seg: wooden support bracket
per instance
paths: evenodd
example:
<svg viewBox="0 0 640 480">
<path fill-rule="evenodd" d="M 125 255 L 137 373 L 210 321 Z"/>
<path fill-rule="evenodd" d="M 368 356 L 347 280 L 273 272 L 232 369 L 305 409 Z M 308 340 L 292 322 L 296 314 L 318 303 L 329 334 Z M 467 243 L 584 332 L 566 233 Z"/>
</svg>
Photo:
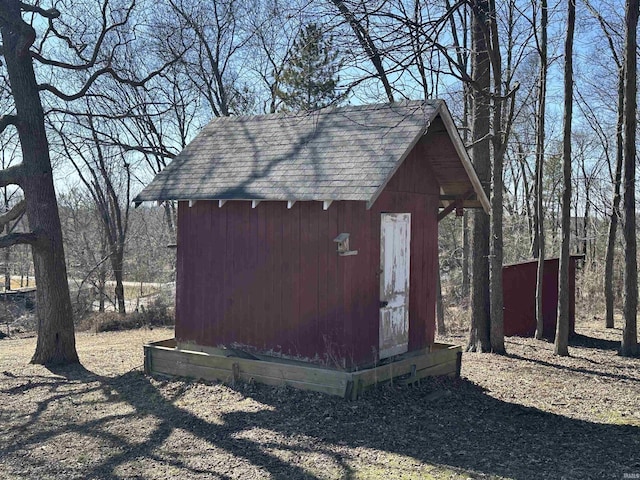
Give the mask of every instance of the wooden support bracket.
<svg viewBox="0 0 640 480">
<path fill-rule="evenodd" d="M 454 200 L 438 214 L 438 222 L 447 216 L 451 211 L 456 210 L 456 215 L 461 216 L 463 211 L 463 207 L 464 201 L 468 200 L 475 192 L 472 188 L 462 195 L 458 197 Z"/>
</svg>

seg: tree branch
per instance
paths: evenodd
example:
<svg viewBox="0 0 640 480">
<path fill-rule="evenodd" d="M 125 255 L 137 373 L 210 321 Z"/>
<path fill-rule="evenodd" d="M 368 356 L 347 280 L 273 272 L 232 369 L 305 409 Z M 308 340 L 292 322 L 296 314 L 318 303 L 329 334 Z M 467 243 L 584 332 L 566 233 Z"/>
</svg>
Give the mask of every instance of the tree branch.
<svg viewBox="0 0 640 480">
<path fill-rule="evenodd" d="M 87 70 L 93 67 L 95 63 L 88 62 L 90 63 L 82 64 L 78 65 L 60 61 L 49 59 L 45 57 L 37 52 L 30 51 L 32 58 L 45 65 L 53 66 L 69 70 L 79 71 L 83 70 Z"/>
<path fill-rule="evenodd" d="M 94 72 L 89 78 L 83 87 L 76 94 L 66 94 L 50 84 L 40 84 L 37 88 L 41 91 L 48 91 L 64 101 L 73 101 L 82 98 L 88 91 L 96 80 L 103 75 L 108 74 L 119 83 L 128 85 L 134 87 L 141 87 L 156 76 L 160 75 L 165 69 L 179 60 L 179 56 L 177 58 L 162 66 L 161 68 L 150 73 L 144 78 L 140 80 L 135 80 L 127 79 L 121 76 L 111 67 L 104 67 Z"/>
<path fill-rule="evenodd" d="M 17 116 L 13 115 L 3 115 L 1 116 L 0 117 L 0 133 L 4 132 L 4 131 L 8 126 L 12 125 L 17 127 L 19 120 Z"/>
<path fill-rule="evenodd" d="M 28 244 L 32 245 L 38 242 L 41 238 L 36 233 L 30 232 L 26 232 L 22 233 L 13 233 L 1 236 L 0 237 L 0 248 L 6 248 L 14 245 L 21 244 Z"/>
<path fill-rule="evenodd" d="M 23 164 L 17 164 L 19 165 L 12 166 L 2 170 L 0 170 L 0 187 L 5 187 L 8 185 L 21 185 L 23 178 Z"/>
<path fill-rule="evenodd" d="M 6 213 L 0 216 L 0 231 L 10 222 L 18 218 L 25 212 L 26 208 L 26 200 L 23 199 L 15 205 Z"/>
<path fill-rule="evenodd" d="M 20 7 L 22 11 L 36 13 L 46 18 L 50 19 L 54 19 L 60 17 L 60 12 L 55 8 L 48 9 L 44 9 L 41 7 L 21 2 Z"/>
</svg>

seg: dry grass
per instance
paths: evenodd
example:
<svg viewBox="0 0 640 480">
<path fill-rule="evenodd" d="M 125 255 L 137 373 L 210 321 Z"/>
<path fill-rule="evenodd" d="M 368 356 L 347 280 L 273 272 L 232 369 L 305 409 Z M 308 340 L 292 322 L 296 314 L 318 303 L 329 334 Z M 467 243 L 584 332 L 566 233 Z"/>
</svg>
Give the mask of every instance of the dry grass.
<svg viewBox="0 0 640 480">
<path fill-rule="evenodd" d="M 29 285 L 27 287 L 26 281 L 26 277 L 23 279 L 22 286 L 21 283 L 20 277 L 12 276 L 11 279 L 11 290 L 17 290 L 21 288 L 33 288 L 36 286 L 34 277 L 30 277 L 29 281 Z M 4 291 L 4 276 L 0 279 L 2 283 L 0 287 L 0 291 Z"/>
<path fill-rule="evenodd" d="M 571 348 L 572 358 L 553 358 L 550 344 L 513 338 L 506 343 L 511 355 L 464 354 L 462 380 L 429 379 L 416 387 L 380 386 L 355 403 L 313 393 L 248 384 L 230 386 L 177 379 L 149 378 L 142 374 L 142 343 L 172 337 L 171 330 L 161 329 L 77 335 L 77 342 L 83 365 L 53 370 L 28 364 L 35 338 L 0 340 L 0 478 L 82 479 L 87 478 L 167 478 L 382 479 L 554 478 L 575 479 L 623 478 L 624 474 L 640 475 L 640 430 L 639 423 L 640 360 L 617 358 L 614 349 L 620 331 L 603 332 L 595 325 L 579 325 L 582 345 Z"/>
<path fill-rule="evenodd" d="M 141 284 L 132 282 L 128 282 L 124 284 L 124 294 L 126 299 L 131 299 L 142 298 L 161 293 L 161 288 L 160 284 L 150 283 L 145 283 Z"/>
</svg>

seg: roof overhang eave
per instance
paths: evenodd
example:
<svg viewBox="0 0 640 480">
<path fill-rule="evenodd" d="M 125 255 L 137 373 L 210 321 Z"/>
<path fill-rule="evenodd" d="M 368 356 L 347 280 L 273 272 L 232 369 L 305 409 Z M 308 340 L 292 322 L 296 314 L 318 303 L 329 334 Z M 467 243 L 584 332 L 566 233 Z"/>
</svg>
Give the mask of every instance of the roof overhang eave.
<svg viewBox="0 0 640 480">
<path fill-rule="evenodd" d="M 488 198 L 474 168 L 470 158 L 457 130 L 450 113 L 443 101 L 438 107 L 438 112 L 440 115 L 463 166 L 470 180 L 478 200 L 481 204 L 483 210 L 488 214 L 490 213 L 490 203 Z"/>
</svg>

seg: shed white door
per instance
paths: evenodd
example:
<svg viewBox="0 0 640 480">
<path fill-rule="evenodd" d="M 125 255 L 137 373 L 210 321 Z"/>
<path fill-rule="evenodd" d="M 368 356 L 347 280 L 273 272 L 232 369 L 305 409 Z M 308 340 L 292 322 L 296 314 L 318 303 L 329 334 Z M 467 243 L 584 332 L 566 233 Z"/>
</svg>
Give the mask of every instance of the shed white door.
<svg viewBox="0 0 640 480">
<path fill-rule="evenodd" d="M 379 337 L 379 358 L 382 359 L 408 351 L 409 307 L 410 240 L 411 236 L 411 213 L 383 213 L 381 217 L 381 254 Z"/>
</svg>

